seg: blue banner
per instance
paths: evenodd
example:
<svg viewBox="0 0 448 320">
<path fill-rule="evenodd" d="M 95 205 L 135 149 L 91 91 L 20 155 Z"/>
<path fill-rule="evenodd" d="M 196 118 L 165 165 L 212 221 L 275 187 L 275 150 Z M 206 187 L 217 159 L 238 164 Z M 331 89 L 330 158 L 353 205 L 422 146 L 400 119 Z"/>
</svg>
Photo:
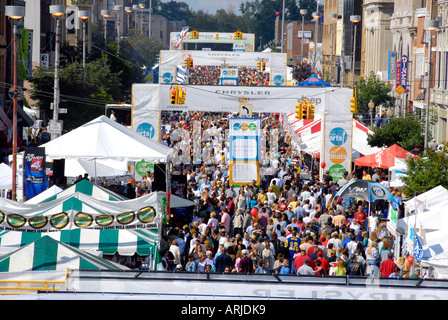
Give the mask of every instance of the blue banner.
<svg viewBox="0 0 448 320">
<path fill-rule="evenodd" d="M 37 147 L 25 147 L 24 160 L 25 186 L 25 194 L 27 201 L 45 190 L 48 186 L 47 180 L 45 176 L 45 148 Z"/>
</svg>

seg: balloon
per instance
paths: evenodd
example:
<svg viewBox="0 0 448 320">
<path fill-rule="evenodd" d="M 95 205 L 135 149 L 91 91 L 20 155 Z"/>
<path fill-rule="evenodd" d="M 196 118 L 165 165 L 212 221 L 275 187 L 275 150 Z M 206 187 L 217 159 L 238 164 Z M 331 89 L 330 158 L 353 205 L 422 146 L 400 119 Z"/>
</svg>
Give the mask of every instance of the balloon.
<svg viewBox="0 0 448 320">
<path fill-rule="evenodd" d="M 321 166 L 323 169 L 326 167 L 326 163 L 324 162 L 323 163 L 322 161 Z"/>
<path fill-rule="evenodd" d="M 412 255 L 410 255 L 407 257 L 407 261 L 412 265 L 413 264 L 413 260 L 414 260 Z"/>
<path fill-rule="evenodd" d="M 258 214 L 258 210 L 256 208 L 252 208 L 251 213 L 252 217 L 255 219 L 257 218 Z"/>
</svg>

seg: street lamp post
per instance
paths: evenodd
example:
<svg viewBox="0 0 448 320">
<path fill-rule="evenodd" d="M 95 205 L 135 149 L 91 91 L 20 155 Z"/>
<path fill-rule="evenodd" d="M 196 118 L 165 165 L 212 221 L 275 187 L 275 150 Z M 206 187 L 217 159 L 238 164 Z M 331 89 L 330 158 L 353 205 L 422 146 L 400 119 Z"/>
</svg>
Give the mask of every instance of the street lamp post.
<svg viewBox="0 0 448 320">
<path fill-rule="evenodd" d="M 285 20 L 284 22 L 285 12 L 285 0 L 283 0 L 282 11 L 282 18 L 281 35 L 281 53 L 285 52 L 284 51 L 284 26 Z"/>
<path fill-rule="evenodd" d="M 302 17 L 302 31 L 301 48 L 301 65 L 303 65 L 303 53 L 304 35 L 304 18 L 307 13 L 307 11 L 306 9 L 302 9 L 301 8 L 300 13 Z"/>
<path fill-rule="evenodd" d="M 141 33 L 142 35 L 143 33 L 143 9 L 145 8 L 145 4 L 143 3 L 139 3 L 139 7 L 141 12 L 140 17 Z"/>
<path fill-rule="evenodd" d="M 317 48 L 318 36 L 318 32 L 319 24 L 318 26 L 320 16 L 318 11 L 317 11 L 313 13 L 313 17 L 315 20 L 315 38 L 314 36 L 315 41 L 314 48 L 314 53 L 313 66 L 316 70 L 317 60 L 316 62 L 317 56 Z"/>
<path fill-rule="evenodd" d="M 90 17 L 90 11 L 86 10 L 80 10 L 78 13 L 79 18 L 82 22 L 82 26 L 83 48 L 83 85 L 85 85 L 86 79 L 86 24 L 88 21 Z"/>
<path fill-rule="evenodd" d="M 18 77 L 17 72 L 17 58 L 18 52 L 17 48 L 18 44 L 18 32 L 17 27 L 20 22 L 25 14 L 25 7 L 17 6 L 5 6 L 5 15 L 8 16 L 13 26 L 13 36 L 14 40 L 13 55 L 13 121 L 12 153 L 13 157 L 12 170 L 12 190 L 11 199 L 16 201 L 17 197 L 17 159 L 18 139 L 17 116 L 17 111 L 18 89 L 17 81 Z"/>
<path fill-rule="evenodd" d="M 55 49 L 55 60 L 54 65 L 55 63 L 54 69 L 55 67 L 54 76 L 54 90 L 53 113 L 53 123 L 54 127 L 58 122 L 59 104 L 60 99 L 59 78 L 59 69 L 60 39 L 60 35 L 59 33 L 61 20 L 64 18 L 65 10 L 65 5 L 50 5 L 50 12 L 56 21 L 56 26 Z M 51 138 L 52 140 L 60 136 L 61 132 L 55 132 L 54 128 L 51 133 Z"/>
<path fill-rule="evenodd" d="M 133 6 L 132 4 L 132 9 L 135 13 L 134 22 L 134 27 L 136 30 L 137 26 L 137 11 L 139 10 L 139 6 L 138 4 L 134 4 Z"/>
<path fill-rule="evenodd" d="M 152 0 L 150 0 L 149 3 L 149 13 L 148 30 L 148 37 L 151 38 L 152 28 Z"/>
<path fill-rule="evenodd" d="M 105 47 L 107 44 L 107 18 L 111 17 L 110 16 L 110 11 L 108 10 L 101 10 L 101 16 L 103 17 L 104 21 L 104 35 Z"/>
<path fill-rule="evenodd" d="M 331 43 L 330 48 L 331 48 L 330 67 L 330 81 L 332 84 L 333 80 L 333 55 L 334 49 L 333 42 L 333 33 L 334 21 L 337 20 L 337 14 L 329 14 L 328 17 L 330 21 L 331 27 Z"/>
<path fill-rule="evenodd" d="M 354 88 L 355 78 L 355 67 L 356 47 L 356 39 L 357 25 L 361 19 L 361 16 L 359 15 L 352 15 L 351 17 L 350 15 L 350 20 L 354 25 L 353 44 L 353 48 L 352 67 L 352 88 Z"/>
<path fill-rule="evenodd" d="M 439 20 L 424 20 L 424 28 L 427 32 L 428 38 L 428 60 L 427 83 L 426 95 L 425 118 L 425 128 L 424 145 L 425 151 L 428 147 L 429 123 L 429 115 L 430 93 L 431 67 L 432 45 L 432 38 L 431 31 L 439 29 Z"/>
<path fill-rule="evenodd" d="M 127 29 L 128 31 L 126 32 L 129 32 L 130 24 L 130 15 L 131 15 L 133 11 L 132 7 L 128 6 L 125 7 L 125 11 L 127 14 Z"/>
<path fill-rule="evenodd" d="M 120 44 L 120 14 L 122 13 L 123 7 L 122 5 L 115 5 L 114 7 L 114 11 L 116 11 L 117 30 L 117 45 L 119 48 Z"/>
<path fill-rule="evenodd" d="M 370 111 L 370 118 L 371 122 L 370 126 L 373 131 L 373 120 L 375 104 L 374 103 L 371 99 L 369 103 L 368 102 L 368 107 Z"/>
</svg>

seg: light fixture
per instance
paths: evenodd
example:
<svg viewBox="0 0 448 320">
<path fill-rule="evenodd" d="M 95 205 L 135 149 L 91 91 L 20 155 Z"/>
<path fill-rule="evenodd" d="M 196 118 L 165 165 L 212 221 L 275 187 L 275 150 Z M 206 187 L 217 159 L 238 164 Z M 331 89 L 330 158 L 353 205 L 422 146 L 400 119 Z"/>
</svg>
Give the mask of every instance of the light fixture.
<svg viewBox="0 0 448 320">
<path fill-rule="evenodd" d="M 359 22 L 361 20 L 361 16 L 359 15 L 351 15 L 350 17 L 350 21 L 355 24 Z"/>
<path fill-rule="evenodd" d="M 63 5 L 50 5 L 49 9 L 50 11 L 50 13 L 56 20 L 61 19 L 62 19 L 65 13 L 65 6 Z"/>
</svg>

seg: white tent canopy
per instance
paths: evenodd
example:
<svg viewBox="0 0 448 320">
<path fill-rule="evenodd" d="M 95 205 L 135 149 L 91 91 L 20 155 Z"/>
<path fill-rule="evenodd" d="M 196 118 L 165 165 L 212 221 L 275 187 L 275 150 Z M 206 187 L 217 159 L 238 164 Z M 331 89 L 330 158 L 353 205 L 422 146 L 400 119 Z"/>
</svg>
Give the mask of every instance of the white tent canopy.
<svg viewBox="0 0 448 320">
<path fill-rule="evenodd" d="M 139 161 L 143 159 L 150 162 L 159 161 L 165 162 L 171 153 L 172 149 L 145 137 L 112 120 L 105 116 L 101 116 L 41 146 L 45 148 L 46 157 L 50 159 L 111 159 L 123 161 Z"/>
<path fill-rule="evenodd" d="M 53 186 L 42 192 L 30 199 L 25 202 L 25 203 L 30 204 L 36 204 L 41 202 L 52 196 L 53 196 L 63 191 L 63 189 L 55 185 L 53 185 Z"/>
<path fill-rule="evenodd" d="M 0 163 L 0 189 L 12 189 L 12 168 L 8 165 L 4 163 Z M 21 190 L 23 188 L 23 184 L 22 175 L 20 171 L 18 171 L 17 180 L 17 188 Z"/>
</svg>

